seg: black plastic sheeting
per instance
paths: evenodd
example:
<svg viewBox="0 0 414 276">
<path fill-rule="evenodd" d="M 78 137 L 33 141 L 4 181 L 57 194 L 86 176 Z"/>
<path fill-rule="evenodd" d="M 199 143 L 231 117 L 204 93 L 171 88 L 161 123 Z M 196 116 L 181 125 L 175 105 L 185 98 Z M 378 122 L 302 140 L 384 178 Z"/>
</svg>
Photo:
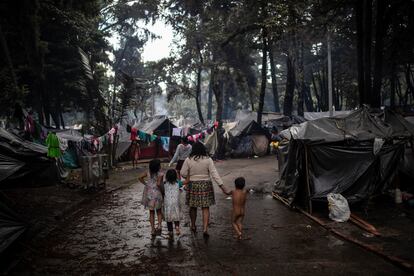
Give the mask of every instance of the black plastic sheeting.
<svg viewBox="0 0 414 276">
<path fill-rule="evenodd" d="M 18 217 L 15 213 L 0 201 L 0 253 L 2 252 L 13 242 L 22 234 L 23 234 L 27 227 L 27 225 L 21 220 Z"/>
<path fill-rule="evenodd" d="M 6 182 L 24 179 L 26 181 L 19 181 L 19 186 L 30 186 L 37 182 L 36 184 L 51 185 L 55 183 L 60 178 L 64 177 L 68 174 L 63 167 L 63 163 L 59 161 L 57 162 L 47 157 L 47 147 L 28 141 L 24 140 L 0 127 L 0 186 Z"/>
<path fill-rule="evenodd" d="M 279 162 L 281 163 L 280 180 L 275 183 L 274 192 L 285 198 L 290 204 L 295 203 L 305 205 L 312 201 L 325 201 L 328 193 L 341 193 L 351 204 L 366 199 L 375 194 L 384 192 L 390 185 L 396 173 L 403 162 L 406 148 L 412 138 L 414 127 L 395 113 L 386 111 L 383 117 L 373 115 L 368 109 L 363 108 L 346 116 L 320 119 L 303 123 L 289 129 L 291 136 L 287 151 L 285 145 L 283 151 L 279 151 Z M 374 145 L 378 139 L 382 139 L 384 143 L 378 152 L 374 152 Z"/>
</svg>

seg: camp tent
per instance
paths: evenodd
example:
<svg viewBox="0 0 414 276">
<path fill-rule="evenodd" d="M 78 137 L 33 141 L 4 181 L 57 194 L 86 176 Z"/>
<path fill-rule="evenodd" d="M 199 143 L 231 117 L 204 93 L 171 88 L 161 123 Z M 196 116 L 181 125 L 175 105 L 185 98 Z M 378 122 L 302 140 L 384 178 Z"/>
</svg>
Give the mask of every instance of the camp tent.
<svg viewBox="0 0 414 276">
<path fill-rule="evenodd" d="M 161 119 L 156 119 L 149 122 L 145 122 L 138 125 L 137 129 L 151 135 L 163 136 L 168 137 L 172 137 L 172 129 L 177 127 L 167 118 L 159 118 Z M 141 142 L 140 141 L 141 151 L 140 159 L 154 158 L 159 157 L 168 157 L 170 152 L 180 142 L 173 139 L 170 142 L 169 151 L 165 151 L 162 146 L 158 140 L 149 143 Z"/>
<path fill-rule="evenodd" d="M 228 143 L 227 151 L 231 155 L 235 157 L 245 157 L 255 155 L 262 156 L 266 155 L 269 143 L 268 132 L 254 120 L 248 118 L 243 120 L 225 125 L 224 128 L 226 130 L 225 137 L 227 137 Z"/>
<path fill-rule="evenodd" d="M 30 183 L 39 180 L 48 180 L 41 184 L 53 184 L 60 177 L 64 176 L 65 172 L 61 166 L 61 163 L 56 164 L 54 160 L 49 159 L 47 156 L 47 147 L 28 141 L 24 140 L 8 131 L 3 128 L 0 128 L 0 183 L 10 180 L 24 179 L 30 179 Z"/>
<path fill-rule="evenodd" d="M 287 200 L 290 205 L 294 203 L 307 206 L 311 210 L 312 202 L 325 200 L 328 193 L 340 193 L 351 203 L 357 202 L 366 199 L 374 194 L 383 192 L 389 185 L 404 155 L 404 149 L 407 141 L 413 137 L 414 129 L 393 112 L 386 112 L 381 116 L 377 116 L 364 107 L 349 114 L 328 118 L 323 118 L 293 126 L 289 130 L 291 139 L 289 143 L 285 164 L 282 169 L 280 180 L 275 183 L 274 192 Z"/>
<path fill-rule="evenodd" d="M 163 117 L 163 118 L 154 119 L 150 121 L 145 121 L 135 126 L 138 130 L 146 133 L 150 135 L 155 135 L 160 136 L 171 137 L 172 133 L 172 129 L 176 127 L 168 118 Z M 170 141 L 170 151 L 165 151 L 160 143 L 160 141 L 158 140 L 151 142 L 143 141 L 139 141 L 141 150 L 140 159 L 154 158 L 159 157 L 167 157 L 169 154 L 180 141 L 172 139 Z M 129 152 L 129 149 L 131 144 L 130 135 L 127 131 L 125 127 L 122 126 L 118 128 L 118 133 L 119 137 L 116 154 L 116 159 L 120 158 L 121 156 L 125 156 L 126 159 L 130 158 L 126 156 Z"/>
</svg>

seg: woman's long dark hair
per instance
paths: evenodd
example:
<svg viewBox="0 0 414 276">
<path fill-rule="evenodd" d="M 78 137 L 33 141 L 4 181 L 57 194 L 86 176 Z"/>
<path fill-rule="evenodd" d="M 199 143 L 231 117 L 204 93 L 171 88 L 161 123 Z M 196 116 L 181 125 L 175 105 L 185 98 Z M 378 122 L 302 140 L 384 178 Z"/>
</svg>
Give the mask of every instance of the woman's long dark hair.
<svg viewBox="0 0 414 276">
<path fill-rule="evenodd" d="M 192 158 L 195 160 L 196 160 L 203 157 L 208 157 L 207 151 L 204 145 L 200 142 L 197 142 L 192 145 L 192 150 L 190 154 L 190 158 Z"/>
</svg>

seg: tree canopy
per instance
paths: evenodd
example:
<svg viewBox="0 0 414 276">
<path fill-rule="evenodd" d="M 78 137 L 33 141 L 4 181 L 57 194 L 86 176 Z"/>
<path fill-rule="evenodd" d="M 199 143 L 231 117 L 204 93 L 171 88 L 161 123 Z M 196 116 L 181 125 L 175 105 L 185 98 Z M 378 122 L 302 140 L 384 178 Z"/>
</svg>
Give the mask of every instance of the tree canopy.
<svg viewBox="0 0 414 276">
<path fill-rule="evenodd" d="M 169 116 L 196 116 L 200 121 L 232 119 L 239 108 L 257 111 L 259 123 L 263 111 L 272 111 L 302 115 L 306 111 L 325 111 L 329 110 L 328 95 L 327 40 L 332 44 L 332 64 L 333 104 L 337 110 L 354 108 L 366 104 L 372 106 L 408 107 L 414 103 L 414 76 L 413 72 L 414 54 L 414 2 L 401 0 L 322 1 L 306 0 L 235 0 L 91 0 L 81 1 L 29 0 L 17 1 L 5 0 L 0 3 L 0 87 L 2 96 L 0 100 L 0 116 L 11 116 L 18 105 L 33 110 L 41 124 L 64 127 L 66 123 L 63 114 L 78 111 L 85 114 L 85 122 L 99 132 L 103 132 L 132 112 L 137 119 L 155 115 L 153 105 L 154 96 L 163 94 L 171 104 L 168 108 Z M 158 61 L 144 62 L 142 56 L 143 45 L 163 34 L 152 33 L 145 27 L 158 21 L 171 25 L 175 36 L 170 56 Z M 110 44 L 109 39 L 115 37 L 118 43 Z"/>
</svg>

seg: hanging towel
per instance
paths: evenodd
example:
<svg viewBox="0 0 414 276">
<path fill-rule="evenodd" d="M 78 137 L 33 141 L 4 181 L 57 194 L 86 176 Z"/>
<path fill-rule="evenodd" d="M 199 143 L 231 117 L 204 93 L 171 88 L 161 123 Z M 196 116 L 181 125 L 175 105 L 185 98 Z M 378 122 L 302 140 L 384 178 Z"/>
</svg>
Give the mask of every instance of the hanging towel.
<svg viewBox="0 0 414 276">
<path fill-rule="evenodd" d="M 164 151 L 168 152 L 169 151 L 169 147 L 170 139 L 169 137 L 160 137 L 162 146 L 164 150 Z"/>
<path fill-rule="evenodd" d="M 173 136 L 177 136 L 181 137 L 181 133 L 182 129 L 180 128 L 173 128 Z"/>
</svg>

